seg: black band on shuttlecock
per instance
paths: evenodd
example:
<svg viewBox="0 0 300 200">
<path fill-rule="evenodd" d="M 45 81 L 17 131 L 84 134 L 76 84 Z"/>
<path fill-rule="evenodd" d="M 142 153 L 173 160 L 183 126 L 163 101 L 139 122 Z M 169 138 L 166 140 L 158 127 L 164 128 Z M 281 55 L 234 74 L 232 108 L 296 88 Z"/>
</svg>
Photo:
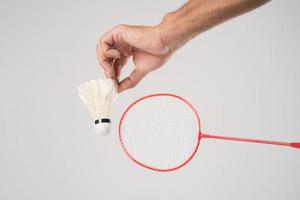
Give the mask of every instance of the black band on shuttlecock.
<svg viewBox="0 0 300 200">
<path fill-rule="evenodd" d="M 110 119 L 106 118 L 102 118 L 101 121 L 101 123 L 109 123 L 112 121 Z M 100 122 L 100 121 L 98 118 L 96 121 L 95 119 L 95 124 L 99 124 Z"/>
<path fill-rule="evenodd" d="M 111 122 L 110 119 L 106 118 L 102 118 L 104 119 L 101 119 L 101 123 L 110 123 Z"/>
</svg>

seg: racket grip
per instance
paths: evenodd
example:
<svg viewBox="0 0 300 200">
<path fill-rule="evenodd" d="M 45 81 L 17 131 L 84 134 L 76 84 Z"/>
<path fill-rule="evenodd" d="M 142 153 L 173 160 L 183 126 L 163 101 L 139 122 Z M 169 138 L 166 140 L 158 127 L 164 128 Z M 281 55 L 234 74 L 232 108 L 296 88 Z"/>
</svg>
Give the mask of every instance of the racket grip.
<svg viewBox="0 0 300 200">
<path fill-rule="evenodd" d="M 290 145 L 291 147 L 300 149 L 300 143 L 290 143 Z"/>
</svg>

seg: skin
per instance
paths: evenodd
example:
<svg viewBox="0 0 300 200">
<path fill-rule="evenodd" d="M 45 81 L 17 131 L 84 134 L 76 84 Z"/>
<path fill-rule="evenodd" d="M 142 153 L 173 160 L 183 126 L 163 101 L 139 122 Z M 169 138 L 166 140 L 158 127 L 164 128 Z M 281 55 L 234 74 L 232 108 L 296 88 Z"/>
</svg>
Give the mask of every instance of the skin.
<svg viewBox="0 0 300 200">
<path fill-rule="evenodd" d="M 117 91 L 121 92 L 134 87 L 149 73 L 163 66 L 166 61 L 181 47 L 193 38 L 199 34 L 223 22 L 252 10 L 268 2 L 268 0 L 191 0 L 176 11 L 166 14 L 161 23 L 155 26 L 144 26 L 118 25 L 103 35 L 99 40 L 97 44 L 97 57 L 100 65 L 107 77 L 117 80 L 119 86 Z M 132 59 L 135 67 L 128 77 L 122 80 L 119 80 L 122 69 L 125 66 L 128 59 Z"/>
</svg>

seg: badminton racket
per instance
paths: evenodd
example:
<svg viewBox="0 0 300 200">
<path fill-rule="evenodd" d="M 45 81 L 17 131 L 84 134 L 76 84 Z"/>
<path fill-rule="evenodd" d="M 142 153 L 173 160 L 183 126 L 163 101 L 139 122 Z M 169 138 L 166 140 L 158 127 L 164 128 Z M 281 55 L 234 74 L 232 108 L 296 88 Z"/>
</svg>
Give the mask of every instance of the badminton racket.
<svg viewBox="0 0 300 200">
<path fill-rule="evenodd" d="M 198 149 L 202 139 L 215 139 L 274 145 L 296 148 L 300 148 L 300 142 L 285 142 L 264 140 L 245 138 L 213 135 L 207 134 L 201 130 L 200 118 L 195 108 L 186 100 L 176 95 L 172 94 L 163 93 L 161 94 L 154 94 L 143 97 L 135 101 L 126 109 L 121 118 L 119 124 L 119 137 L 122 148 L 128 157 L 137 164 L 146 168 L 157 171 L 164 172 L 176 170 L 184 166 L 192 160 Z"/>
</svg>

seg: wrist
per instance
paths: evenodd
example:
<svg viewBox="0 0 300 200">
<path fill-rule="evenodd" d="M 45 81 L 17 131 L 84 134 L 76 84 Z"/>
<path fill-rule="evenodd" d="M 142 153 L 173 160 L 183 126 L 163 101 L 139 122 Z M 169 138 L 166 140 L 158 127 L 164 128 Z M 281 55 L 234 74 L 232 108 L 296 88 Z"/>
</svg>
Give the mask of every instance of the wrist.
<svg viewBox="0 0 300 200">
<path fill-rule="evenodd" d="M 162 41 L 167 48 L 172 52 L 173 52 L 180 48 L 192 38 L 193 38 L 195 32 L 191 26 L 190 23 L 187 18 L 180 13 L 175 12 L 171 12 L 171 13 L 166 14 L 161 22 L 161 23 L 156 26 L 161 35 Z"/>
<path fill-rule="evenodd" d="M 169 13 L 164 16 L 162 21 L 156 27 L 158 30 L 160 34 L 162 42 L 168 49 L 172 52 L 179 48 L 178 46 L 178 42 L 179 38 L 178 38 L 176 33 L 174 32 L 175 30 L 174 23 L 173 25 L 174 19 L 174 13 Z"/>
</svg>

